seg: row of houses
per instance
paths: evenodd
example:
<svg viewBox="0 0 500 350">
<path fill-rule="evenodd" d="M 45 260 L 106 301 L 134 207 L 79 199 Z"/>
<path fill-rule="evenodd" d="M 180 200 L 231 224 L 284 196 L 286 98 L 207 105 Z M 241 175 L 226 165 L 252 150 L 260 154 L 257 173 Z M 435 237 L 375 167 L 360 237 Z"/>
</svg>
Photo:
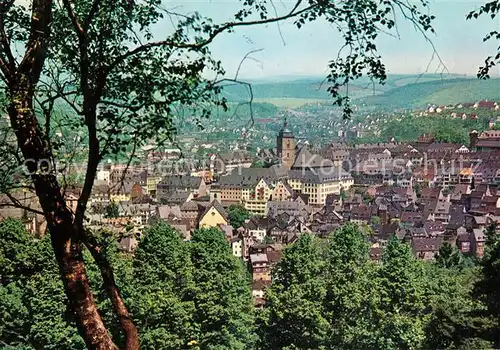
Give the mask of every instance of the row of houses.
<svg viewBox="0 0 500 350">
<path fill-rule="evenodd" d="M 253 294 L 257 305 L 262 305 L 265 287 L 271 283 L 271 267 L 279 260 L 282 248 L 294 242 L 304 233 L 325 237 L 346 222 L 355 222 L 368 231 L 371 245 L 370 256 L 375 261 L 380 260 L 389 237 L 394 236 L 410 244 L 415 255 L 423 259 L 432 259 L 445 241 L 457 246 L 463 253 L 481 257 L 484 253 L 484 228 L 500 219 L 500 194 L 496 189 L 497 173 L 500 166 L 495 146 L 488 150 L 460 145 L 435 143 L 431 136 L 425 135 L 412 144 L 390 143 L 354 146 L 342 144 L 330 145 L 327 149 L 314 151 L 304 143 L 296 144 L 294 136 L 285 123 L 277 138 L 277 153 L 278 163 L 267 168 L 252 168 L 244 157 L 244 163 L 229 169 L 222 169 L 214 176 L 194 176 L 190 173 L 159 176 L 139 167 L 130 169 L 119 167 L 103 170 L 98 174 L 89 205 L 86 221 L 90 227 L 109 229 L 118 235 L 121 249 L 133 252 L 146 226 L 158 220 L 164 221 L 180 232 L 189 241 L 192 230 L 199 228 L 218 228 L 223 232 L 234 255 L 248 262 L 253 278 Z M 226 209 L 233 204 L 241 205 L 253 215 L 240 227 L 232 227 Z M 28 217 L 21 211 L 23 219 L 32 230 L 41 230 L 38 216 Z M 77 188 L 67 192 L 68 205 L 73 208 L 79 196 Z M 452 171 L 452 161 L 462 160 L 458 171 Z M 106 208 L 116 204 L 116 211 L 111 218 Z M 440 170 L 430 166 L 434 162 L 442 166 Z M 492 143 L 498 135 L 489 132 Z M 475 132 L 470 137 L 475 140 Z"/>
</svg>

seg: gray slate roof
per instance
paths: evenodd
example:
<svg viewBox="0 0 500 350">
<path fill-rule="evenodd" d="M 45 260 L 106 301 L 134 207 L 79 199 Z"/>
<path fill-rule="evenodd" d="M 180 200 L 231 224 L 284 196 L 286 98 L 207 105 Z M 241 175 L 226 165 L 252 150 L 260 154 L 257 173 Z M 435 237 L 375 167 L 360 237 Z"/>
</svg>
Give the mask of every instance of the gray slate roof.
<svg viewBox="0 0 500 350">
<path fill-rule="evenodd" d="M 263 253 L 255 253 L 257 254 L 252 254 L 250 255 L 250 259 L 251 263 L 261 263 L 268 262 L 268 259 L 267 254 Z"/>
<path fill-rule="evenodd" d="M 262 179 L 269 184 L 289 176 L 285 167 L 275 165 L 269 168 L 242 168 L 234 169 L 228 176 L 221 176 L 218 182 L 212 185 L 213 188 L 244 188 L 254 186 Z"/>
<path fill-rule="evenodd" d="M 220 202 L 216 200 L 213 200 L 205 209 L 201 215 L 200 214 L 200 219 L 204 217 L 213 206 L 221 215 L 227 222 L 228 218 L 228 215 L 226 211 Z"/>
<path fill-rule="evenodd" d="M 324 158 L 317 154 L 312 154 L 309 150 L 307 146 L 302 146 L 298 151 L 296 155 L 295 160 L 292 166 L 293 169 L 305 169 L 325 167 L 333 166 L 333 162 Z"/>
<path fill-rule="evenodd" d="M 289 170 L 289 178 L 299 180 L 306 183 L 316 184 L 320 184 L 332 181 L 338 181 L 341 179 L 352 179 L 351 175 L 343 170 L 342 167 L 337 166 L 335 167 L 321 168 L 309 170 Z"/>
<path fill-rule="evenodd" d="M 170 175 L 164 177 L 161 182 L 157 185 L 159 188 L 170 189 L 198 189 L 200 186 L 203 180 L 201 177 L 188 176 L 184 175 Z"/>
</svg>

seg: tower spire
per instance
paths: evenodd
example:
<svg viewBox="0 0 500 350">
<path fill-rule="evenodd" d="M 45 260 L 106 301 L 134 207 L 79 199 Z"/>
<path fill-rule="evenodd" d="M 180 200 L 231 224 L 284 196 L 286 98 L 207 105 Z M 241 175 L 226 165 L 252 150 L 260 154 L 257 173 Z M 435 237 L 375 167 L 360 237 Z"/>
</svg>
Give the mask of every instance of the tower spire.
<svg viewBox="0 0 500 350">
<path fill-rule="evenodd" d="M 283 125 L 277 136 L 277 153 L 283 164 L 289 169 L 291 168 L 295 159 L 295 147 L 296 145 L 295 138 L 292 132 L 288 127 L 288 121 L 286 116 L 283 121 Z"/>
</svg>

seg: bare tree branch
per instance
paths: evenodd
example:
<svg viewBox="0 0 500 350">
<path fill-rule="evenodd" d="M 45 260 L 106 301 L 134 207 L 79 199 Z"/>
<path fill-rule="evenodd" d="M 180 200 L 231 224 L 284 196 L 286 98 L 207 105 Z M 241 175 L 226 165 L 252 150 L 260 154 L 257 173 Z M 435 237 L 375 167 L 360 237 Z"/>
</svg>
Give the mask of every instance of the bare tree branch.
<svg viewBox="0 0 500 350">
<path fill-rule="evenodd" d="M 85 33 L 80 23 L 80 21 L 73 9 L 74 5 L 68 0 L 62 0 L 63 4 L 71 21 L 76 32 L 81 41 L 83 37 L 84 37 Z"/>
<path fill-rule="evenodd" d="M 438 59 L 440 63 L 444 66 L 447 73 L 450 73 L 445 64 L 443 60 L 439 54 L 433 42 L 429 37 L 426 32 L 419 24 L 418 20 L 415 16 L 414 12 L 413 12 L 410 4 L 406 4 L 399 1 L 394 3 L 400 8 L 400 10 L 403 16 L 413 24 L 415 28 L 424 38 L 431 46 L 433 51 L 433 56 L 435 55 Z M 412 13 L 410 17 L 405 10 L 406 9 Z"/>
<path fill-rule="evenodd" d="M 261 49 L 257 49 L 249 51 L 243 58 L 240 62 L 236 71 L 235 75 L 234 80 L 238 80 L 239 73 L 243 64 L 244 63 L 246 59 L 248 59 L 250 55 L 254 53 L 263 51 L 262 47 Z"/>
<path fill-rule="evenodd" d="M 5 15 L 9 10 L 9 9 L 13 4 L 15 0 L 12 0 L 0 6 L 0 42 L 2 49 L 2 53 L 5 53 L 8 61 L 8 67 L 11 71 L 15 70 L 17 63 L 12 53 L 10 46 L 10 42 L 5 31 L 5 26 L 4 21 Z"/>
<path fill-rule="evenodd" d="M 281 30 L 281 27 L 280 22 L 278 22 L 276 23 L 278 31 L 278 32 L 282 41 L 282 42 L 285 47 L 286 43 L 284 39 L 283 34 Z M 274 11 L 276 17 L 278 17 L 278 14 L 277 9 L 273 1 L 271 0 L 270 1 L 270 3 Z"/>
<path fill-rule="evenodd" d="M 100 0 L 93 0 L 93 2 L 90 10 L 87 16 L 84 21 L 83 30 L 85 32 L 87 32 L 94 17 L 97 12 L 98 8 L 99 8 Z"/>
<path fill-rule="evenodd" d="M 262 20 L 235 22 L 229 22 L 216 28 L 204 41 L 193 43 L 179 43 L 174 41 L 168 40 L 148 43 L 137 47 L 117 57 L 113 62 L 109 64 L 105 70 L 106 77 L 115 67 L 128 58 L 135 55 L 155 47 L 171 47 L 197 50 L 206 46 L 212 42 L 217 36 L 226 31 L 238 27 L 274 23 L 294 17 L 298 16 L 320 5 L 316 4 L 309 6 L 297 11 L 303 0 L 298 0 L 293 8 L 287 14 L 280 16 Z"/>
<path fill-rule="evenodd" d="M 45 215 L 42 211 L 28 207 L 22 204 L 20 201 L 7 191 L 5 191 L 4 195 L 6 195 L 11 202 L 12 203 L 0 203 L 0 208 L 1 206 L 8 207 L 13 207 L 18 208 L 32 212 L 40 215 L 45 216 Z M 33 198 L 37 198 L 35 195 Z"/>
<path fill-rule="evenodd" d="M 35 75 L 31 77 L 33 82 L 37 82 L 39 80 L 45 57 L 45 52 L 47 47 L 50 30 L 50 24 L 52 17 L 51 13 L 52 7 L 52 0 L 33 0 L 32 6 L 31 35 L 26 46 L 27 49 L 23 58 L 18 68 L 18 72 L 25 75 L 32 74 Z"/>
<path fill-rule="evenodd" d="M 12 80 L 12 74 L 8 66 L 4 61 L 0 55 L 0 71 L 4 77 L 3 80 L 5 80 L 7 84 L 11 84 L 10 83 Z"/>
<path fill-rule="evenodd" d="M 125 169 L 122 174 L 120 181 L 113 186 L 110 190 L 115 190 L 120 191 L 121 189 L 124 185 L 124 181 L 126 177 L 129 168 L 135 155 L 137 149 L 138 141 L 138 135 L 136 134 L 133 139 L 133 146 L 132 151 L 130 157 L 128 157 L 127 163 Z"/>
</svg>

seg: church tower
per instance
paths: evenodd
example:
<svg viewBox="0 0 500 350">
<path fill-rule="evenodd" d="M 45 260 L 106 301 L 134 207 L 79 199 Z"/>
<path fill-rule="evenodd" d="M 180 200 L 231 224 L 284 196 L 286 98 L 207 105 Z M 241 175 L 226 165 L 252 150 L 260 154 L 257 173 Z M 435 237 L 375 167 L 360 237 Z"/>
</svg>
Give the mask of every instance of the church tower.
<svg viewBox="0 0 500 350">
<path fill-rule="evenodd" d="M 285 167 L 289 169 L 291 168 L 294 162 L 295 158 L 295 148 L 296 144 L 294 135 L 288 127 L 287 119 L 285 117 L 284 123 L 277 137 L 277 152 L 278 156 Z"/>
</svg>

